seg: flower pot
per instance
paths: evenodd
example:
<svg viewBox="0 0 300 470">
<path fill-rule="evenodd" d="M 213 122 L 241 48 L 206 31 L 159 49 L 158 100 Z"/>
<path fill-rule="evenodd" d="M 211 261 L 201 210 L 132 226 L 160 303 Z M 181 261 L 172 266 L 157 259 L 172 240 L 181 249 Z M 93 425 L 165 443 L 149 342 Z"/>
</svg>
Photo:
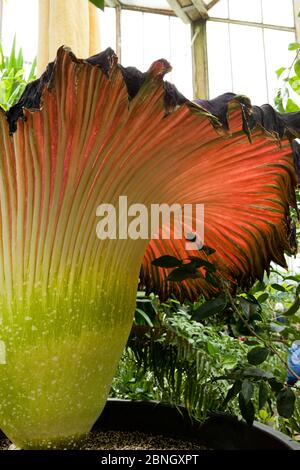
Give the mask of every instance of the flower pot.
<svg viewBox="0 0 300 470">
<path fill-rule="evenodd" d="M 149 401 L 136 401 L 109 399 L 102 414 L 93 427 L 93 431 L 127 431 L 132 432 L 136 431 L 151 435 L 161 435 L 186 441 L 193 440 L 210 449 L 219 450 L 252 450 L 265 449 L 300 450 L 300 445 L 293 441 L 286 435 L 267 426 L 256 422 L 250 428 L 244 421 L 240 421 L 234 416 L 224 413 L 211 413 L 209 417 L 202 425 L 190 418 L 185 407 L 176 408 L 170 405 Z M 4 434 L 0 434 L 0 440 L 5 438 Z"/>
<path fill-rule="evenodd" d="M 284 434 L 266 425 L 256 422 L 250 427 L 244 421 L 240 421 L 235 417 L 226 413 L 211 413 L 210 417 L 201 425 L 190 418 L 185 408 L 181 407 L 180 411 L 172 406 L 151 401 L 134 401 L 109 399 L 101 416 L 95 424 L 93 429 L 128 431 L 140 431 L 152 434 L 159 434 L 182 439 L 198 439 L 200 443 L 211 449 L 221 450 L 258 449 L 275 449 L 300 450 L 300 445 Z"/>
</svg>

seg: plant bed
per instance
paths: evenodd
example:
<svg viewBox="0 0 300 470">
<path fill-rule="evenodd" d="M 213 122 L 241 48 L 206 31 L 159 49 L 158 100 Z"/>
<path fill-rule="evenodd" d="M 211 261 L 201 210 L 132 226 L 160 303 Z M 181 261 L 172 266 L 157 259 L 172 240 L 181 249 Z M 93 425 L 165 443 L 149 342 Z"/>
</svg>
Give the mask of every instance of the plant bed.
<svg viewBox="0 0 300 470">
<path fill-rule="evenodd" d="M 95 424 L 87 440 L 83 446 L 85 450 L 196 450 L 214 449 L 218 450 L 265 449 L 300 450 L 300 446 L 286 435 L 267 426 L 256 422 L 251 428 L 244 422 L 231 415 L 223 413 L 212 413 L 202 425 L 190 418 L 185 408 L 178 409 L 172 406 L 150 401 L 134 401 L 109 399 L 101 416 Z M 0 440 L 0 449 L 4 450 L 9 448 L 10 443 L 2 433 Z"/>
</svg>

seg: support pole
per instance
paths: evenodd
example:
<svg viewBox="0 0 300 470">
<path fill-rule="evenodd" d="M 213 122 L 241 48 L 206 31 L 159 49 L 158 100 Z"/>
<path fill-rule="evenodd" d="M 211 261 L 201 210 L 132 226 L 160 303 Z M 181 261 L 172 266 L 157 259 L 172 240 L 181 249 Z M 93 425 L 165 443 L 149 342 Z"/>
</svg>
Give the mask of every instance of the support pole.
<svg viewBox="0 0 300 470">
<path fill-rule="evenodd" d="M 206 25 L 206 20 L 200 20 L 191 24 L 191 28 L 192 32 L 192 51 L 193 73 L 193 84 L 194 98 L 208 99 L 209 94 L 208 83 L 208 71 L 207 48 Z"/>
</svg>

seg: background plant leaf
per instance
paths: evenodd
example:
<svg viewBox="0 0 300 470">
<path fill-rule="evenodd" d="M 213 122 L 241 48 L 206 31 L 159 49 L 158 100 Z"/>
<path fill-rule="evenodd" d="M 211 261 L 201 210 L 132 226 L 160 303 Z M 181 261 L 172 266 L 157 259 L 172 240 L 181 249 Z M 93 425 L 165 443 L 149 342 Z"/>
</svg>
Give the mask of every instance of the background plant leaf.
<svg viewBox="0 0 300 470">
<path fill-rule="evenodd" d="M 168 255 L 164 255 L 152 261 L 152 265 L 164 268 L 171 268 L 178 267 L 182 265 L 182 261 L 173 256 Z"/>
<path fill-rule="evenodd" d="M 267 348 L 259 347 L 255 347 L 250 350 L 247 355 L 248 362 L 253 365 L 258 365 L 265 361 L 267 359 L 269 352 Z"/>
<path fill-rule="evenodd" d="M 294 392 L 289 388 L 285 388 L 287 389 L 282 389 L 278 394 L 276 400 L 277 404 L 277 408 L 279 415 L 283 417 L 288 419 L 289 418 L 293 415 L 295 403 L 295 399 L 296 399 Z"/>
<path fill-rule="evenodd" d="M 193 320 L 200 321 L 201 321 L 208 318 L 213 315 L 220 313 L 226 308 L 227 304 L 227 300 L 224 294 L 219 295 L 219 296 L 204 303 L 197 309 L 193 312 L 193 317 L 192 315 Z"/>
<path fill-rule="evenodd" d="M 239 405 L 242 416 L 244 418 L 248 425 L 252 426 L 254 419 L 255 415 L 255 411 L 253 403 L 250 399 L 247 403 L 242 393 L 240 391 L 239 396 Z"/>
</svg>

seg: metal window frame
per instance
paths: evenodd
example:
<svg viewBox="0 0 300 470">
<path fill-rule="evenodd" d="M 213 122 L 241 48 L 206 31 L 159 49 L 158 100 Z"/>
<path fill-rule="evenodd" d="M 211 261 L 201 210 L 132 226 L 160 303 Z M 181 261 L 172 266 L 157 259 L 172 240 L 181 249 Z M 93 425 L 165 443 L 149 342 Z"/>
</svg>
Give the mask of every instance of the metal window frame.
<svg viewBox="0 0 300 470">
<path fill-rule="evenodd" d="M 262 29 L 263 37 L 265 29 L 270 29 L 282 31 L 294 32 L 296 36 L 296 40 L 300 43 L 300 19 L 297 15 L 300 10 L 300 0 L 293 0 L 295 23 L 293 27 L 289 27 L 270 24 L 239 20 L 227 19 L 211 17 L 191 23 L 191 42 L 192 52 L 193 74 L 193 91 L 195 97 L 209 98 L 209 92 L 208 65 L 207 49 L 206 21 L 219 22 L 228 24 L 228 29 L 230 24 L 235 24 L 243 26 L 258 27 Z M 190 23 L 184 9 L 180 9 L 179 1 L 171 1 L 177 4 L 176 14 L 174 11 L 149 8 L 145 7 L 128 5 L 123 5 L 117 0 L 106 0 L 107 6 L 116 8 L 116 35 L 117 53 L 120 59 L 122 55 L 122 43 L 121 20 L 122 10 L 136 11 L 144 13 L 151 13 L 167 15 L 168 17 L 176 16 L 180 17 L 185 23 Z M 221 0 L 211 0 L 206 6 L 208 11 Z M 267 69 L 265 65 L 266 84 L 267 82 Z M 264 51 L 265 62 L 266 64 L 265 49 Z M 267 94 L 269 93 L 267 85 Z"/>
<path fill-rule="evenodd" d="M 267 62 L 265 46 L 265 30 L 268 29 L 291 32 L 295 33 L 296 41 L 300 43 L 300 19 L 298 16 L 298 12 L 300 12 L 300 0 L 293 0 L 294 20 L 294 26 L 289 27 L 276 25 L 260 22 L 229 19 L 229 1 L 228 4 L 228 18 L 209 17 L 208 21 L 213 22 L 227 24 L 228 26 L 229 44 L 230 42 L 230 24 L 252 27 L 260 28 L 262 32 L 263 43 L 263 47 L 265 70 L 265 76 L 267 96 L 267 100 L 269 101 L 268 77 L 267 70 Z M 232 59 L 232 50 L 229 46 L 230 52 L 230 58 L 231 80 L 233 86 Z M 208 81 L 207 87 L 208 89 L 208 95 L 209 93 L 209 79 Z M 261 10 L 262 13 L 262 0 L 260 0 Z"/>
</svg>

